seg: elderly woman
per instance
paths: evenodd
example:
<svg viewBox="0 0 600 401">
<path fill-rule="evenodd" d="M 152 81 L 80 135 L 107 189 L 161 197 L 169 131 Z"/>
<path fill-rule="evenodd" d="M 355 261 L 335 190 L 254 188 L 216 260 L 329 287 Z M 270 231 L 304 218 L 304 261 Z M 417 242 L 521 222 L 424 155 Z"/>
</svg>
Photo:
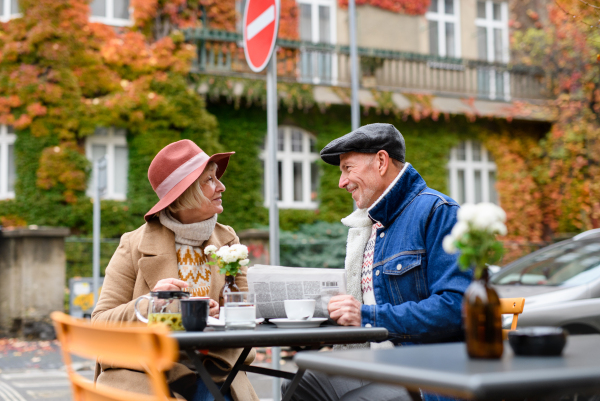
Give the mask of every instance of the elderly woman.
<svg viewBox="0 0 600 401">
<path fill-rule="evenodd" d="M 213 245 L 218 247 L 240 243 L 233 228 L 217 223 L 217 215 L 223 212 L 222 197 L 225 187 L 219 180 L 226 168 L 232 152 L 209 156 L 190 140 L 183 140 L 168 145 L 158 153 L 149 167 L 148 178 L 160 201 L 145 215 L 146 223 L 135 231 L 122 235 L 119 246 L 107 267 L 102 292 L 92 316 L 93 322 L 130 322 L 136 320 L 134 304 L 138 298 L 152 291 L 176 291 L 185 289 L 195 296 L 210 296 L 210 315 L 217 317 L 219 308 L 217 300 L 225 279 L 216 266 L 209 266 L 203 251 L 206 246 Z M 186 399 L 196 401 L 213 399 L 202 381 L 195 373 L 189 360 L 182 359 L 167 374 L 167 380 L 172 391 Z M 144 373 L 126 366 L 118 367 L 99 364 L 96 370 L 97 383 L 132 391 L 150 393 L 150 386 Z M 216 352 L 211 351 L 205 363 L 215 381 L 224 381 L 227 374 L 241 353 L 242 349 L 229 349 Z M 232 384 L 227 400 L 259 400 L 245 373 L 239 372 Z M 242 267 L 236 281 L 242 291 L 247 290 L 246 268 Z M 245 363 L 251 363 L 255 356 L 252 351 Z"/>
</svg>

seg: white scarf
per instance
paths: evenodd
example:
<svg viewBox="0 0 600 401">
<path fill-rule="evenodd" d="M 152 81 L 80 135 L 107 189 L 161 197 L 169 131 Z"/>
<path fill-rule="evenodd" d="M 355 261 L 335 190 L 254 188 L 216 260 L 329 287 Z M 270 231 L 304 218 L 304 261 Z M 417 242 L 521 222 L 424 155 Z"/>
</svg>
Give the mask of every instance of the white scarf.
<svg viewBox="0 0 600 401">
<path fill-rule="evenodd" d="M 217 221 L 217 214 L 206 220 L 200 222 L 188 224 L 183 224 L 171 216 L 171 214 L 165 209 L 160 212 L 159 217 L 161 224 L 175 233 L 175 242 L 180 244 L 194 246 L 199 246 L 204 242 L 209 239 L 213 232 Z"/>
<path fill-rule="evenodd" d="M 372 227 L 374 223 L 369 216 L 369 211 L 386 196 L 399 180 L 407 168 L 410 163 L 405 163 L 403 168 L 391 184 L 386 189 L 382 195 L 367 209 L 357 209 L 351 214 L 340 221 L 349 228 L 347 240 L 347 247 L 345 263 L 347 294 L 351 295 L 363 305 L 361 280 L 364 251 L 371 234 Z M 369 348 L 369 343 L 361 344 L 337 345 L 333 348 L 335 349 Z M 379 348 L 389 348 L 394 346 L 390 341 L 380 343 L 384 346 Z"/>
</svg>

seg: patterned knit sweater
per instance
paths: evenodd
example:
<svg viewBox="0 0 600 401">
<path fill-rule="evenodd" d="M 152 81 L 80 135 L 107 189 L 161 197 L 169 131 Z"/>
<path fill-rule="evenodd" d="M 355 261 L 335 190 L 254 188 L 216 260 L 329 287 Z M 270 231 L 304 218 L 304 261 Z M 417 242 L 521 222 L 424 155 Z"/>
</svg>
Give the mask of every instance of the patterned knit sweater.
<svg viewBox="0 0 600 401">
<path fill-rule="evenodd" d="M 210 282 L 211 270 L 209 265 L 207 265 L 208 259 L 204 253 L 201 245 L 211 236 L 217 221 L 216 213 L 212 218 L 198 223 L 186 224 L 181 223 L 170 215 L 168 211 L 164 210 L 159 215 L 161 223 L 175 233 L 175 244 L 177 256 L 178 270 L 179 279 L 188 283 L 188 290 L 192 296 L 208 296 L 210 288 Z"/>
</svg>

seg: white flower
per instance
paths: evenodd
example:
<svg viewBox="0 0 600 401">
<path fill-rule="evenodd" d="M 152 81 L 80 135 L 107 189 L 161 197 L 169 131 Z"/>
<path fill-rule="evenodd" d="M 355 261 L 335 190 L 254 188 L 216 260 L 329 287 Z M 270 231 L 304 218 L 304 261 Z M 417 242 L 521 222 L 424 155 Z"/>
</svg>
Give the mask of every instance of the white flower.
<svg viewBox="0 0 600 401">
<path fill-rule="evenodd" d="M 477 209 L 476 205 L 468 203 L 467 203 L 463 205 L 462 205 L 459 210 L 457 215 L 458 221 L 467 223 L 469 222 L 473 222 L 474 219 L 477 213 Z"/>
<path fill-rule="evenodd" d="M 472 222 L 473 228 L 480 230 L 485 231 L 489 230 L 490 226 L 497 221 L 494 216 L 485 210 L 480 210 L 477 214 Z"/>
<path fill-rule="evenodd" d="M 449 254 L 453 254 L 457 252 L 457 249 L 454 242 L 455 242 L 455 238 L 451 235 L 447 235 L 443 240 L 443 249 Z"/>
<path fill-rule="evenodd" d="M 489 230 L 490 226 L 496 222 L 501 222 L 505 215 L 502 209 L 495 205 L 491 203 L 480 203 L 475 205 L 473 209 L 474 213 L 471 214 L 469 221 L 473 226 L 474 228 L 485 231 Z"/>
<path fill-rule="evenodd" d="M 217 247 L 213 245 L 209 245 L 204 249 L 204 253 L 207 255 L 212 254 L 210 253 L 215 253 L 216 250 L 217 252 Z"/>
<path fill-rule="evenodd" d="M 234 254 L 239 258 L 237 259 L 244 259 L 248 258 L 248 249 L 245 245 L 239 244 L 234 244 L 236 245 L 232 245 L 230 249 L 231 249 Z"/>
<path fill-rule="evenodd" d="M 244 259 L 240 261 L 239 260 L 239 264 L 242 266 L 245 266 L 249 264 L 249 259 Z"/>
<path fill-rule="evenodd" d="M 507 233 L 507 229 L 504 223 L 497 221 L 490 226 L 488 231 L 492 233 L 496 233 L 502 236 L 506 235 Z"/>
<path fill-rule="evenodd" d="M 226 255 L 230 253 L 229 252 L 230 247 L 228 246 L 224 246 L 220 248 L 219 249 L 216 253 L 217 256 L 221 258 L 222 258 Z"/>
<path fill-rule="evenodd" d="M 459 240 L 469 231 L 469 227 L 468 223 L 463 221 L 460 221 L 456 223 L 451 232 L 451 236 L 452 235 L 454 239 Z"/>
<path fill-rule="evenodd" d="M 236 262 L 238 259 L 235 255 L 231 253 L 228 253 L 223 256 L 222 255 L 222 259 L 225 263 L 229 264 L 230 263 Z"/>
</svg>

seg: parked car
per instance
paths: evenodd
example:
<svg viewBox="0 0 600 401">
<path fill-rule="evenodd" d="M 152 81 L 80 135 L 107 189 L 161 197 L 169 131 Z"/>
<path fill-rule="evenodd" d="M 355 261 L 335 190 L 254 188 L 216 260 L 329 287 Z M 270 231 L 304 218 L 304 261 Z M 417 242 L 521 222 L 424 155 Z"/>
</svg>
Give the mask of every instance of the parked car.
<svg viewBox="0 0 600 401">
<path fill-rule="evenodd" d="M 552 326 L 565 328 L 572 334 L 581 334 L 600 333 L 600 228 L 587 231 L 568 240 L 551 245 L 519 259 L 492 275 L 490 281 L 501 298 L 526 297 L 524 310 L 518 321 L 518 327 L 537 326 Z M 503 318 L 503 328 L 509 328 L 512 316 L 507 314 Z"/>
</svg>

